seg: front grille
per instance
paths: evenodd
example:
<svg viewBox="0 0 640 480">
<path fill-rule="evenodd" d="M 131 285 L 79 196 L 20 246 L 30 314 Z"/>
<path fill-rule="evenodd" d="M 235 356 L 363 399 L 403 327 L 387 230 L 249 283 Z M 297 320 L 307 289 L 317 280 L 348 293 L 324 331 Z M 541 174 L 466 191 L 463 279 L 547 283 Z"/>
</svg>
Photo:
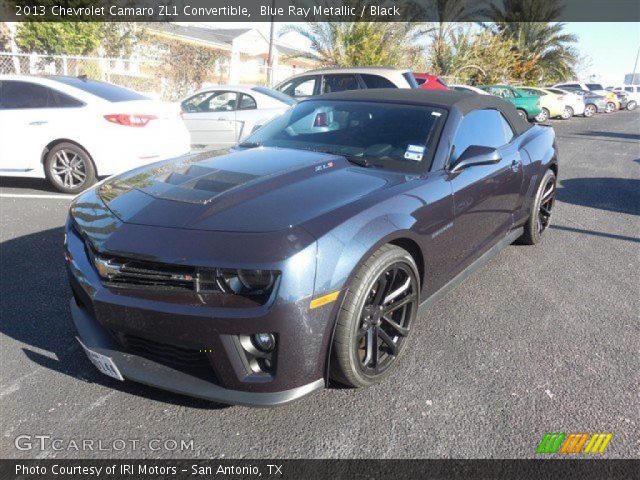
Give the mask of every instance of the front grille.
<svg viewBox="0 0 640 480">
<path fill-rule="evenodd" d="M 86 249 L 89 257 L 105 285 L 115 287 L 142 288 L 157 290 L 167 290 L 188 291 L 202 293 L 210 293 L 223 292 L 218 283 L 214 281 L 215 277 L 215 271 L 210 269 L 198 269 L 194 267 L 164 264 L 149 261 L 97 254 L 88 244 Z"/>
<path fill-rule="evenodd" d="M 129 352 L 178 369 L 211 370 L 211 365 L 205 352 L 195 349 L 159 342 L 145 338 L 130 334 L 120 333 L 115 333 L 120 342 L 125 348 Z"/>
</svg>

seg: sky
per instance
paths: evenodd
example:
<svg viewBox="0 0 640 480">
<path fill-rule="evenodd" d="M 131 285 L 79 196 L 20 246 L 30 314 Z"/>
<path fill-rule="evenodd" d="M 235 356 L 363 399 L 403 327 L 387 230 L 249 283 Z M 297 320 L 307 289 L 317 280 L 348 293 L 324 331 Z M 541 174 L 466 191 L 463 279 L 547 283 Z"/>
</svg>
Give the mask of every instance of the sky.
<svg viewBox="0 0 640 480">
<path fill-rule="evenodd" d="M 632 73 L 640 44 L 640 23 L 606 23 L 568 22 L 566 26 L 566 31 L 574 34 L 579 38 L 576 46 L 581 56 L 584 60 L 578 68 L 580 80 L 592 80 L 610 85 L 623 83 L 625 74 Z M 298 48 L 304 45 L 308 46 L 308 40 L 294 33 L 290 33 L 279 40 Z M 270 23 L 247 22 L 241 25 L 260 29 L 268 39 Z M 238 28 L 241 24 L 219 23 L 209 23 L 210 26 L 217 28 Z M 275 28 L 277 32 L 288 23 L 276 23 Z M 640 60 L 636 72 L 640 74 Z"/>
</svg>

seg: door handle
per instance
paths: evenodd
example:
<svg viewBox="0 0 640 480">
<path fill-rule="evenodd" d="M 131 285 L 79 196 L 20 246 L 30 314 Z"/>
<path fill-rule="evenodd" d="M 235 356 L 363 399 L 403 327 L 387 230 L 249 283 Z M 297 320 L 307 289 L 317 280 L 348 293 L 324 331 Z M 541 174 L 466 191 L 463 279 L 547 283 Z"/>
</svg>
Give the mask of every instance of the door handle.
<svg viewBox="0 0 640 480">
<path fill-rule="evenodd" d="M 33 121 L 29 123 L 29 125 L 40 126 L 38 125 L 43 125 L 49 123 L 46 121 Z"/>
</svg>

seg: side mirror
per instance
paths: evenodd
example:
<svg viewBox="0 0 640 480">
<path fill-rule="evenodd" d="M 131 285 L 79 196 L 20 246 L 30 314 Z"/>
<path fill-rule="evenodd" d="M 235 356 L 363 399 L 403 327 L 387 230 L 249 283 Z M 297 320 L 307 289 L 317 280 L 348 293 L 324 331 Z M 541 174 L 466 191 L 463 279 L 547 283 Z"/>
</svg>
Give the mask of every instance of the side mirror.
<svg viewBox="0 0 640 480">
<path fill-rule="evenodd" d="M 486 165 L 498 163 L 501 159 L 501 157 L 497 149 L 490 147 L 474 145 L 471 145 L 463 152 L 450 170 L 452 172 L 456 172 L 475 165 Z"/>
</svg>

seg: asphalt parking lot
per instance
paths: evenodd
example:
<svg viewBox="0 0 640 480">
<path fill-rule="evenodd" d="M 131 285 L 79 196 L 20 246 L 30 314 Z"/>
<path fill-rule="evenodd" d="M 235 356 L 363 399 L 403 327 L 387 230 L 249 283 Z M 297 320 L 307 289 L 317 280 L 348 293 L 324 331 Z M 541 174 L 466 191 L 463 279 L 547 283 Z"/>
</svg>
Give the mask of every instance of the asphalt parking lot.
<svg viewBox="0 0 640 480">
<path fill-rule="evenodd" d="M 530 458 L 545 432 L 610 432 L 614 435 L 604 457 L 640 457 L 640 148 L 640 111 L 622 112 L 588 119 L 576 117 L 568 121 L 554 121 L 561 158 L 559 187 L 552 228 L 538 247 L 511 246 L 420 318 L 396 374 L 381 384 L 364 390 L 326 389 L 289 406 L 269 410 L 220 406 L 101 376 L 89 362 L 75 339 L 68 312 L 69 289 L 66 281 L 61 245 L 69 198 L 50 191 L 41 181 L 0 179 L 0 228 L 1 283 L 0 458 L 206 457 L 211 458 Z M 59 451 L 52 448 L 15 449 L 14 442 L 18 435 L 48 435 L 58 440 Z M 148 440 L 193 440 L 193 449 L 151 449 Z M 77 451 L 68 444 L 94 439 L 94 451 Z M 127 441 L 126 449 L 115 448 L 118 438 Z M 108 448 L 97 452 L 97 442 Z M 130 440 L 139 440 L 135 451 Z"/>
</svg>

